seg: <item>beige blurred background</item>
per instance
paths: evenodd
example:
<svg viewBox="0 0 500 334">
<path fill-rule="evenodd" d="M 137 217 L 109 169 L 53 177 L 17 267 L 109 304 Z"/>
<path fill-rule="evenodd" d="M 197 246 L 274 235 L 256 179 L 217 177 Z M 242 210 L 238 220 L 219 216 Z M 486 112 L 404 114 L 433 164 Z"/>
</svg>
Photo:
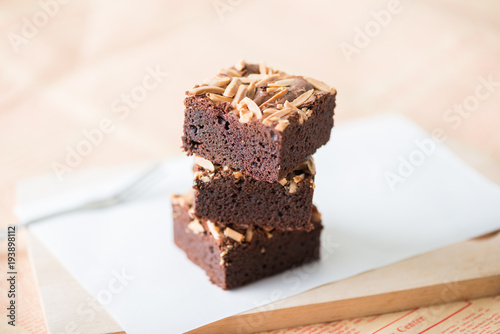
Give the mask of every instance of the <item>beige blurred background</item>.
<svg viewBox="0 0 500 334">
<path fill-rule="evenodd" d="M 431 132 L 442 130 L 446 135 L 446 143 L 462 157 L 489 178 L 500 183 L 500 3 L 496 0 L 469 1 L 435 0 L 411 1 L 407 0 L 325 1 L 260 1 L 241 0 L 177 1 L 109 1 L 5 0 L 0 3 L 0 171 L 0 227 L 16 221 L 13 213 L 15 184 L 21 179 L 38 174 L 51 174 L 64 180 L 65 176 L 85 168 L 136 161 L 165 159 L 180 154 L 184 92 L 200 81 L 243 58 L 250 62 L 266 61 L 268 65 L 292 73 L 317 77 L 338 89 L 336 127 L 349 120 L 389 112 L 403 113 Z M 36 284 L 29 272 L 29 264 L 25 258 L 26 272 L 21 283 L 36 290 Z M 30 304 L 35 320 L 40 317 L 39 302 L 31 298 L 25 302 Z M 68 158 L 72 151 L 86 152 L 79 158 Z M 84 143 L 90 133 L 96 141 L 89 147 Z"/>
</svg>

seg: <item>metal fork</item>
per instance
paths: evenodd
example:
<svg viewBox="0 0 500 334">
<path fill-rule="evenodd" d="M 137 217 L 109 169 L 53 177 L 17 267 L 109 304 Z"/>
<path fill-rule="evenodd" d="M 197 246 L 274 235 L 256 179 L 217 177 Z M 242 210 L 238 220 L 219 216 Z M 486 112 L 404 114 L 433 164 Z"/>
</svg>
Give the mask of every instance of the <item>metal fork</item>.
<svg viewBox="0 0 500 334">
<path fill-rule="evenodd" d="M 16 225 L 16 228 L 21 228 L 29 226 L 37 222 L 58 216 L 79 211 L 92 210 L 110 207 L 136 198 L 147 191 L 163 177 L 163 174 L 161 168 L 161 164 L 156 164 L 131 183 L 116 193 L 108 197 L 90 201 L 74 207 L 42 216 L 28 221 L 24 221 Z M 6 229 L 0 233 L 0 241 L 8 236 L 8 230 Z"/>
</svg>

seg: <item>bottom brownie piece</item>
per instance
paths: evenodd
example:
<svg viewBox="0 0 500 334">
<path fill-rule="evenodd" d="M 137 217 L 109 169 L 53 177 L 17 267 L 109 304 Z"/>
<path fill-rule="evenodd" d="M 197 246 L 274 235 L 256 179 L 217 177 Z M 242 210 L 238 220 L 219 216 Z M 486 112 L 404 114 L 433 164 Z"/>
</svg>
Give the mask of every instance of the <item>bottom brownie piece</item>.
<svg viewBox="0 0 500 334">
<path fill-rule="evenodd" d="M 314 227 L 311 231 L 297 230 L 265 230 L 261 228 L 250 228 L 244 229 L 231 226 L 222 226 L 208 220 L 199 220 L 194 216 L 192 208 L 192 193 L 185 195 L 172 197 L 172 202 L 174 226 L 174 240 L 177 246 L 183 250 L 191 261 L 205 270 L 211 282 L 225 290 L 233 288 L 279 273 L 295 266 L 319 259 L 320 241 L 320 234 L 323 227 L 321 223 L 321 216 L 314 205 L 311 221 Z"/>
</svg>

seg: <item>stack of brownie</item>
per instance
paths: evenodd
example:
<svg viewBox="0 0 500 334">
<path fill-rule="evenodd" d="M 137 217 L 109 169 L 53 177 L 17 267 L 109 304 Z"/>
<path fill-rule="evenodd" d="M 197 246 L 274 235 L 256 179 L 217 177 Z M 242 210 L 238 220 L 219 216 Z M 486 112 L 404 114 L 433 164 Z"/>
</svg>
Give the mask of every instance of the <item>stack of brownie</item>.
<svg viewBox="0 0 500 334">
<path fill-rule="evenodd" d="M 221 70 L 216 76 L 186 93 L 183 149 L 190 155 L 196 155 L 194 170 L 194 190 L 184 195 L 173 196 L 174 240 L 193 262 L 204 269 L 212 282 L 224 289 L 231 289 L 319 258 L 321 223 L 321 216 L 312 202 L 314 187 L 315 166 L 311 155 L 329 140 L 333 122 L 336 91 L 321 81 L 306 77 L 291 75 L 268 67 L 263 63 L 256 65 L 241 61 L 233 67 Z"/>
</svg>

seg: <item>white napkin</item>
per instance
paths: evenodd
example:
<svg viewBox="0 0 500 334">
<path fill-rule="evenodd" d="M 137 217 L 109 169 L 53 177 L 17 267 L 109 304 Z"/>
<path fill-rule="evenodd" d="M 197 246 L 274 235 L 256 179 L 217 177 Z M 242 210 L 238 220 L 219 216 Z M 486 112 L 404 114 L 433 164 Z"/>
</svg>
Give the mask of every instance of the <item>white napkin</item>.
<svg viewBox="0 0 500 334">
<path fill-rule="evenodd" d="M 500 188 L 466 165 L 442 144 L 429 144 L 430 135 L 402 116 L 384 116 L 338 124 L 333 131 L 330 143 L 315 155 L 317 169 L 315 202 L 323 215 L 322 260 L 305 268 L 299 268 L 232 291 L 223 291 L 209 282 L 203 271 L 189 261 L 173 243 L 169 192 L 185 193 L 192 184 L 191 159 L 186 158 L 165 163 L 165 178 L 147 198 L 111 208 L 68 215 L 37 224 L 30 228 L 91 294 L 97 298 L 128 333 L 157 333 L 186 331 L 216 320 L 334 281 L 489 232 L 500 228 Z M 54 197 L 19 207 L 17 211 L 21 219 L 62 208 L 83 199 L 110 193 L 129 182 L 141 172 L 142 168 L 133 168 L 101 181 Z M 392 190 L 386 178 L 396 181 Z"/>
</svg>

